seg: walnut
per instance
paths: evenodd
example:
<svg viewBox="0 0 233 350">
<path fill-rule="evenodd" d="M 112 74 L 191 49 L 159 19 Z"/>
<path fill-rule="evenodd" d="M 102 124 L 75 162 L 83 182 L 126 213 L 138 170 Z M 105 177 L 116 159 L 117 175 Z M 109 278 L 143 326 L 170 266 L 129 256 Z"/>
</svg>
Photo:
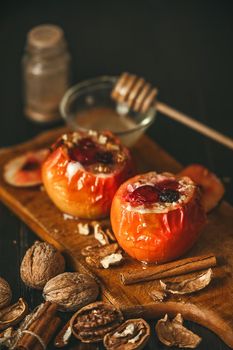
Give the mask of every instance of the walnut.
<svg viewBox="0 0 233 350">
<path fill-rule="evenodd" d="M 65 272 L 53 278 L 47 282 L 44 288 L 43 293 L 45 300 L 58 304 L 59 310 L 64 311 L 75 311 L 88 304 L 96 300 L 99 292 L 99 288 L 97 284 L 94 279 L 90 276 L 86 274 L 82 274 L 75 272 Z"/>
<path fill-rule="evenodd" d="M 0 277 L 0 309 L 8 305 L 9 305 L 10 301 L 11 301 L 12 295 L 11 289 L 7 281 Z"/>
<path fill-rule="evenodd" d="M 32 247 L 28 249 L 22 261 L 20 271 L 21 277 L 24 283 L 28 286 L 32 288 L 38 289 L 42 289 L 49 280 L 59 274 L 65 271 L 65 261 L 61 253 L 57 251 L 54 247 L 47 243 L 43 242 L 36 241 Z"/>
<path fill-rule="evenodd" d="M 155 328 L 158 337 L 160 341 L 164 344 L 168 346 L 174 346 L 182 348 L 196 348 L 199 344 L 201 342 L 201 338 L 183 326 L 183 319 L 181 314 L 177 314 L 173 320 L 169 320 L 167 313 L 164 318 L 158 321 Z"/>
<path fill-rule="evenodd" d="M 91 343 L 95 342 L 102 341 L 105 335 L 113 330 L 119 326 L 123 321 L 123 316 L 120 310 L 116 308 L 111 304 L 106 303 L 102 302 L 95 302 L 84 307 L 76 313 L 73 316 L 70 322 L 72 329 L 73 335 L 80 340 L 85 343 Z"/>
<path fill-rule="evenodd" d="M 119 349 L 124 350 L 138 350 L 144 348 L 144 347 L 149 339 L 150 335 L 150 326 L 145 320 L 141 319 L 129 319 L 122 324 L 117 328 L 111 332 L 105 335 L 104 340 L 104 346 L 109 350 L 115 350 Z"/>
</svg>

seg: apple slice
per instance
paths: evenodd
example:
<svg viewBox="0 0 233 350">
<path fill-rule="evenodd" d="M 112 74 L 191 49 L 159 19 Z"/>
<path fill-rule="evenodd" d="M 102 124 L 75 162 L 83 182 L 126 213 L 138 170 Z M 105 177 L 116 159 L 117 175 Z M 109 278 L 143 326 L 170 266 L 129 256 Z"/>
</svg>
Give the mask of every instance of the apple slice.
<svg viewBox="0 0 233 350">
<path fill-rule="evenodd" d="M 202 204 L 204 208 L 207 213 L 214 209 L 220 201 L 225 193 L 225 189 L 222 183 L 218 177 L 213 173 L 205 167 L 199 164 L 191 164 L 183 169 L 178 175 L 186 176 L 190 177 L 196 184 L 200 186 L 202 194 Z"/>
<path fill-rule="evenodd" d="M 42 149 L 33 151 L 22 154 L 22 155 L 12 159 L 5 165 L 4 169 L 4 173 L 3 175 L 6 182 L 11 185 L 18 187 L 30 187 L 39 185 L 42 183 L 41 170 L 41 166 L 43 162 L 49 154 L 49 149 Z"/>
</svg>

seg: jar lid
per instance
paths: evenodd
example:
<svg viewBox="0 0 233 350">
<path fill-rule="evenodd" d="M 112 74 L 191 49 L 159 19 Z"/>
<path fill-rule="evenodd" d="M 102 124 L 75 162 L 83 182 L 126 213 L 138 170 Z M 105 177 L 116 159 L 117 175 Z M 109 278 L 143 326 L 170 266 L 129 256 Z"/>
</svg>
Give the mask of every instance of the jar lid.
<svg viewBox="0 0 233 350">
<path fill-rule="evenodd" d="M 63 30 L 59 27 L 55 25 L 49 24 L 45 24 L 34 27 L 30 30 L 27 36 L 28 47 L 34 49 L 42 49 L 40 50 L 55 48 L 59 47 L 60 45 L 64 46 L 64 34 Z"/>
</svg>

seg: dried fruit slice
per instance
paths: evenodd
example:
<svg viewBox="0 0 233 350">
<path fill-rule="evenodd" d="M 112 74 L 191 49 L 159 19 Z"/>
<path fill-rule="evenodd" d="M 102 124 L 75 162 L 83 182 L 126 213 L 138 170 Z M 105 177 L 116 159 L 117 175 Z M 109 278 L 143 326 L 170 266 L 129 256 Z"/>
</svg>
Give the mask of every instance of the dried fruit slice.
<svg viewBox="0 0 233 350">
<path fill-rule="evenodd" d="M 113 231 L 120 246 L 131 256 L 141 261 L 150 262 L 164 262 L 175 259 L 191 248 L 198 238 L 200 232 L 206 221 L 205 213 L 201 205 L 199 189 L 189 177 L 181 177 L 166 173 L 158 174 L 154 172 L 150 173 L 139 175 L 132 178 L 121 185 L 113 199 L 111 210 L 111 220 Z"/>
<path fill-rule="evenodd" d="M 150 336 L 150 326 L 145 320 L 141 319 L 129 319 L 122 324 L 117 328 L 109 333 L 104 337 L 104 346 L 109 350 L 114 350 L 118 349 L 125 350 L 138 350 L 143 349 L 147 342 Z"/>
<path fill-rule="evenodd" d="M 155 328 L 158 337 L 161 342 L 167 346 L 176 346 L 182 348 L 196 348 L 199 344 L 201 342 L 201 338 L 183 326 L 183 319 L 181 314 L 177 314 L 173 320 L 169 320 L 167 313 L 164 318 L 158 321 Z"/>
<path fill-rule="evenodd" d="M 26 302 L 21 298 L 20 298 L 17 303 L 16 303 L 5 308 L 0 310 L 0 330 L 7 328 L 14 325 L 18 323 L 24 318 L 28 311 L 28 306 Z"/>
<path fill-rule="evenodd" d="M 211 172 L 205 167 L 199 164 L 193 164 L 188 166 L 181 171 L 178 175 L 185 176 L 189 176 L 196 184 L 200 186 L 202 193 L 202 203 L 204 208 L 206 212 L 208 212 L 215 208 L 222 198 L 225 192 L 224 186 L 220 180 L 215 174 Z"/>
<path fill-rule="evenodd" d="M 163 290 L 169 292 L 173 294 L 189 294 L 203 289 L 207 286 L 208 286 L 212 278 L 213 274 L 213 272 L 211 268 L 209 269 L 203 273 L 199 274 L 192 278 L 187 279 L 181 282 L 171 282 L 167 281 L 166 283 L 160 281 L 161 286 Z"/>
<path fill-rule="evenodd" d="M 91 343 L 95 342 L 102 341 L 105 335 L 113 330 L 119 326 L 123 321 L 123 316 L 120 310 L 116 308 L 112 305 L 107 303 L 101 302 L 95 302 L 84 307 L 73 315 L 71 322 L 72 331 L 74 336 L 83 342 L 87 343 Z"/>
<path fill-rule="evenodd" d="M 49 149 L 40 149 L 40 150 L 28 152 L 22 155 L 11 160 L 5 165 L 4 170 L 4 177 L 5 181 L 11 185 L 18 187 L 28 187 L 40 185 L 42 183 L 41 172 L 41 166 L 44 161 L 49 153 Z"/>
<path fill-rule="evenodd" d="M 99 133 L 92 131 L 86 133 L 76 132 L 63 135 L 55 144 L 52 148 L 52 152 L 42 167 L 42 175 L 45 188 L 48 194 L 57 207 L 64 213 L 86 219 L 95 219 L 105 217 L 109 214 L 112 200 L 113 197 L 120 184 L 133 174 L 133 169 L 132 160 L 129 152 L 112 133 L 108 132 Z"/>
</svg>

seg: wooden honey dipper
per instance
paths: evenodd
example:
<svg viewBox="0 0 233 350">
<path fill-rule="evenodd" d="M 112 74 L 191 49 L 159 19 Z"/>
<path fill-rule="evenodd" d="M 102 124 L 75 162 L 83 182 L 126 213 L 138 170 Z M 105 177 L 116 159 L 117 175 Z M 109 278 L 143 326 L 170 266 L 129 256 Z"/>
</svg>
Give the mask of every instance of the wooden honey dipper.
<svg viewBox="0 0 233 350">
<path fill-rule="evenodd" d="M 120 76 L 115 85 L 110 96 L 119 103 L 125 104 L 134 111 L 144 113 L 150 108 L 155 108 L 156 110 L 170 118 L 175 120 L 187 126 L 233 150 L 233 139 L 224 135 L 217 131 L 201 123 L 169 106 L 164 103 L 157 100 L 156 98 L 158 94 L 158 89 L 154 88 L 142 78 L 132 74 L 125 72 Z"/>
</svg>

